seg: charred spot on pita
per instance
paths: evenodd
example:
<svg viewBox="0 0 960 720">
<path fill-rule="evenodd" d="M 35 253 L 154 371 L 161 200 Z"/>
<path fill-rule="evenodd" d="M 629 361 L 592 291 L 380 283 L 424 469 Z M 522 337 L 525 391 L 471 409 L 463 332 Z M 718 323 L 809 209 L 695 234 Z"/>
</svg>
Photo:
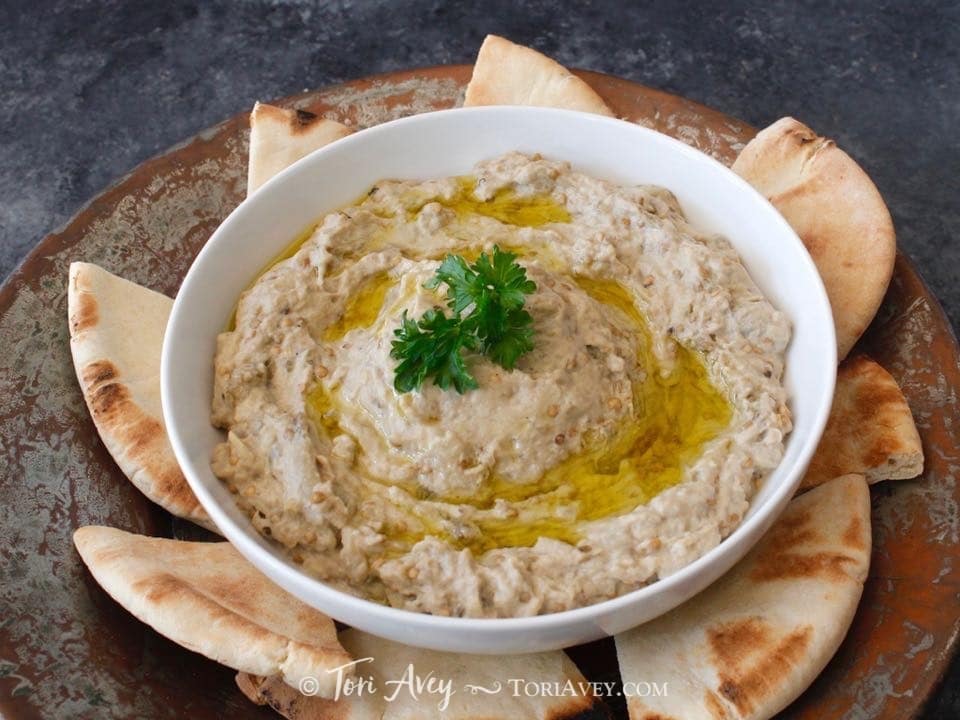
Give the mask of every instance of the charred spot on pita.
<svg viewBox="0 0 960 720">
<path fill-rule="evenodd" d="M 320 117 L 316 114 L 302 109 L 297 109 L 294 113 L 294 123 L 296 127 L 301 128 L 307 127 L 317 121 Z"/>
<path fill-rule="evenodd" d="M 99 318 L 98 307 L 95 297 L 90 292 L 80 292 L 76 294 L 77 306 L 70 318 L 71 330 L 74 334 L 82 332 L 96 326 Z"/>
</svg>

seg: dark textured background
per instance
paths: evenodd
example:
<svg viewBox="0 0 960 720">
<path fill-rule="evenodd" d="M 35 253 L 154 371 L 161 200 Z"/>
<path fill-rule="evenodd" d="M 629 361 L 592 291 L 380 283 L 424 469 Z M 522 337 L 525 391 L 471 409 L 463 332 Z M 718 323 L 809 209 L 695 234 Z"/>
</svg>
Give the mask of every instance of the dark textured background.
<svg viewBox="0 0 960 720">
<path fill-rule="evenodd" d="M 567 65 L 602 71 L 688 97 L 760 126 L 789 113 L 835 139 L 867 169 L 887 201 L 896 223 L 900 247 L 913 258 L 956 325 L 960 322 L 960 244 L 952 239 L 960 229 L 960 147 L 952 130 L 960 125 L 960 2 L 848 3 L 823 2 L 625 3 L 612 1 L 444 3 L 423 0 L 334 2 L 89 2 L 0 0 L 0 277 L 5 277 L 42 237 L 65 222 L 88 199 L 143 160 L 217 122 L 264 100 L 384 71 L 437 64 L 471 62 L 485 33 L 495 32 L 545 52 Z M 923 720 L 960 718 L 960 662 L 956 663 Z"/>
</svg>

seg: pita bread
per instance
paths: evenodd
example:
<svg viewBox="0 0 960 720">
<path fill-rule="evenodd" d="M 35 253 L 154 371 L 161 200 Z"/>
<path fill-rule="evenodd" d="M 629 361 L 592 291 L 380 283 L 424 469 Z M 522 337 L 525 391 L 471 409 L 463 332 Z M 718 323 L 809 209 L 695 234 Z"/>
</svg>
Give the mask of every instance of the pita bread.
<svg viewBox="0 0 960 720">
<path fill-rule="evenodd" d="M 843 359 L 873 319 L 889 284 L 896 256 L 895 232 L 889 212 L 875 185 L 857 163 L 830 140 L 819 136 L 809 128 L 788 116 L 763 129 L 741 152 L 731 168 L 768 198 L 803 240 L 819 271 L 832 306 L 837 335 L 838 361 Z"/>
<path fill-rule="evenodd" d="M 696 597 L 666 615 L 616 637 L 620 671 L 627 691 L 630 720 L 759 720 L 770 718 L 790 703 L 815 679 L 839 646 L 853 618 L 868 571 L 871 547 L 869 490 L 863 476 L 847 474 L 792 500 L 781 518 L 753 550 L 725 576 Z M 645 683 L 667 684 L 666 693 L 644 692 Z"/>
<path fill-rule="evenodd" d="M 88 526 L 76 530 L 73 541 L 97 582 L 125 609 L 166 637 L 188 649 L 234 669 L 264 675 L 277 675 L 294 686 L 306 676 L 320 679 L 318 691 L 326 695 L 334 690 L 334 677 L 326 670 L 350 662 L 350 657 L 337 641 L 335 626 L 330 619 L 285 592 L 254 568 L 228 542 L 190 542 L 141 536 L 106 527 Z"/>
<path fill-rule="evenodd" d="M 251 194 L 280 171 L 319 148 L 350 134 L 351 130 L 338 122 L 320 117 L 304 110 L 293 110 L 260 103 L 256 103 L 250 116 L 250 129 L 247 195 Z"/>
<path fill-rule="evenodd" d="M 85 400 L 102 441 L 122 471 L 148 498 L 176 516 L 188 519 L 214 531 L 215 527 L 194 496 L 180 470 L 166 434 L 161 410 L 159 372 L 163 336 L 172 302 L 169 298 L 113 275 L 93 264 L 75 262 L 70 265 L 68 285 L 68 307 L 70 343 L 75 369 Z"/>
<path fill-rule="evenodd" d="M 560 651 L 505 657 L 446 653 L 419 649 L 380 639 L 351 628 L 340 635 L 340 641 L 355 659 L 373 658 L 373 662 L 356 664 L 356 677 L 372 676 L 378 692 L 342 697 L 336 701 L 303 695 L 275 678 L 255 677 L 241 673 L 237 677 L 238 687 L 255 703 L 269 705 L 289 720 L 427 720 L 440 717 L 452 720 L 485 719 L 530 720 L 586 717 L 583 713 L 603 707 L 602 703 L 587 692 L 584 678 L 570 659 Z M 441 681 L 450 680 L 453 692 L 447 706 L 441 710 L 442 693 L 422 693 L 416 698 L 404 689 L 388 701 L 395 689 L 385 682 L 402 680 L 411 666 L 417 677 L 424 678 L 431 673 Z M 572 683 L 577 696 L 527 696 L 521 689 L 515 692 L 509 678 L 521 678 L 526 682 Z M 499 685 L 499 691 L 489 694 L 479 691 L 471 692 L 467 685 L 480 686 L 492 690 Z"/>
<path fill-rule="evenodd" d="M 923 472 L 923 452 L 920 438 L 907 402 L 893 377 L 877 363 L 864 355 L 846 360 L 838 370 L 837 383 L 830 415 L 822 438 L 801 485 L 801 490 L 817 486 L 838 475 L 853 472 L 864 475 L 868 483 L 894 479 L 912 479 Z"/>
<path fill-rule="evenodd" d="M 464 106 L 511 105 L 552 107 L 583 111 L 614 117 L 612 111 L 589 85 L 553 60 L 532 49 L 511 42 L 495 35 L 488 35 L 481 46 L 465 96 Z"/>
</svg>

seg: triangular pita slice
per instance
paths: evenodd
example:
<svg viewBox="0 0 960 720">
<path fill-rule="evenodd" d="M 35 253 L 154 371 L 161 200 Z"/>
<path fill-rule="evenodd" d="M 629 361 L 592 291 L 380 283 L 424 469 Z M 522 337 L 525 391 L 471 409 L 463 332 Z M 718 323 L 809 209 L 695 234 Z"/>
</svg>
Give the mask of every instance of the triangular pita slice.
<svg viewBox="0 0 960 720">
<path fill-rule="evenodd" d="M 670 613 L 615 637 L 621 673 L 627 688 L 667 687 L 665 692 L 635 692 L 628 700 L 630 720 L 762 720 L 773 716 L 795 699 L 817 676 L 840 645 L 853 618 L 868 571 L 871 547 L 869 490 L 863 476 L 849 475 L 833 480 L 792 500 L 772 529 L 744 559 L 712 586 Z"/>
<path fill-rule="evenodd" d="M 481 46 L 465 96 L 464 106 L 507 105 L 554 107 L 614 116 L 613 112 L 589 85 L 555 61 L 534 50 L 511 42 L 499 36 L 488 35 Z"/>
<path fill-rule="evenodd" d="M 371 662 L 359 662 L 355 666 L 356 678 L 372 677 L 377 692 L 342 696 L 337 701 L 303 695 L 274 677 L 257 677 L 242 673 L 237 676 L 237 685 L 253 702 L 269 705 L 289 720 L 429 720 L 434 717 L 449 720 L 548 720 L 590 717 L 593 709 L 597 717 L 607 717 L 601 711 L 602 703 L 589 692 L 585 679 L 570 659 L 561 651 L 514 656 L 492 656 L 445 653 L 414 648 L 378 638 L 350 628 L 340 634 L 340 642 L 358 662 L 372 657 Z M 420 678 L 432 677 L 441 681 L 449 681 L 452 693 L 444 706 L 444 688 L 414 697 L 403 686 L 391 700 L 396 688 L 386 683 L 411 677 L 411 672 Z M 508 682 L 510 678 L 522 679 L 524 683 L 549 683 L 558 689 L 548 694 L 526 692 Z M 567 681 L 576 695 L 562 695 L 561 691 Z"/>
<path fill-rule="evenodd" d="M 317 149 L 350 134 L 351 130 L 338 122 L 320 117 L 307 111 L 282 108 L 261 103 L 256 103 L 250 116 L 250 137 L 249 146 L 247 195 L 252 193 L 280 171 Z"/>
<path fill-rule="evenodd" d="M 215 527 L 194 496 L 180 470 L 166 433 L 161 410 L 159 373 L 163 336 L 173 301 L 165 296 L 113 275 L 94 264 L 75 262 L 70 265 L 68 285 L 68 312 L 71 350 L 76 373 L 88 407 L 103 443 L 126 476 L 151 500 L 175 515 L 188 519 L 215 531 Z"/>
<path fill-rule="evenodd" d="M 801 490 L 814 487 L 842 474 L 854 472 L 864 475 L 868 483 L 894 479 L 912 479 L 923 471 L 923 452 L 920 438 L 905 397 L 892 376 L 878 364 L 866 356 L 856 356 L 845 361 L 839 368 L 831 412 L 822 438 L 801 485 Z"/>
<path fill-rule="evenodd" d="M 743 150 L 731 168 L 771 201 L 802 239 L 818 268 L 831 303 L 836 327 L 839 359 L 843 359 L 874 318 L 890 281 L 896 254 L 895 232 L 889 212 L 875 185 L 857 163 L 830 140 L 820 136 L 797 120 L 786 117 L 763 129 Z"/>
<path fill-rule="evenodd" d="M 202 543 L 147 537 L 107 527 L 89 526 L 78 529 L 74 535 L 75 545 L 97 582 L 125 609 L 172 641 L 231 668 L 261 675 L 277 675 L 293 686 L 308 677 L 318 679 L 317 691 L 325 695 L 333 693 L 335 676 L 326 671 L 351 661 L 349 654 L 338 644 L 335 626 L 329 618 L 286 593 L 257 570 L 227 542 Z"/>
</svg>

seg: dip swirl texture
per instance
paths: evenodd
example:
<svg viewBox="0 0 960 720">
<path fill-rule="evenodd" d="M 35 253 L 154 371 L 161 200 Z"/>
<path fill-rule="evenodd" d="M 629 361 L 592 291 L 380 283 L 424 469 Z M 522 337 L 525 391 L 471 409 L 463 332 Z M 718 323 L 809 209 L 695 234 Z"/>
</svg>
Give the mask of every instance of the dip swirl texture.
<svg viewBox="0 0 960 720">
<path fill-rule="evenodd" d="M 454 616 L 510 617 L 560 611 L 614 597 L 676 571 L 716 545 L 740 523 L 759 484 L 780 461 L 791 424 L 782 377 L 790 322 L 762 296 L 726 239 L 701 234 L 688 223 L 672 194 L 659 187 L 621 187 L 572 171 L 565 163 L 514 153 L 478 165 L 472 178 L 380 182 L 357 204 L 329 214 L 253 284 L 238 302 L 234 326 L 218 338 L 212 420 L 228 432 L 211 463 L 259 531 L 277 542 L 307 571 L 341 589 L 397 607 Z M 496 245 L 512 250 L 538 287 L 525 304 L 534 319 L 535 346 L 510 372 L 475 354 L 466 358 L 479 387 L 463 394 L 428 385 L 403 395 L 394 390 L 390 340 L 404 310 L 412 318 L 445 303 L 444 291 L 425 288 L 446 253 L 472 258 Z"/>
</svg>

